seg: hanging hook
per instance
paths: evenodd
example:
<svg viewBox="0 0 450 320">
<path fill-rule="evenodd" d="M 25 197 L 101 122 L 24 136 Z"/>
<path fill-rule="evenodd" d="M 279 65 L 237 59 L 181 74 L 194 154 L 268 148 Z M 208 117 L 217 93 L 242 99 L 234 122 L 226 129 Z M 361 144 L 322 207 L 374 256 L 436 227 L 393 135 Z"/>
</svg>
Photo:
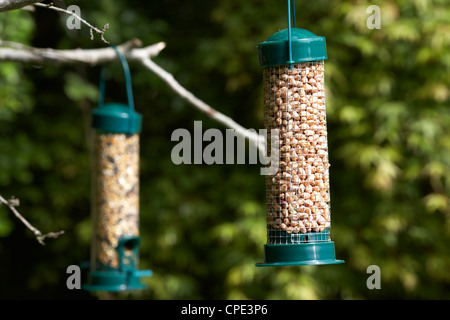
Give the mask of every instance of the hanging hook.
<svg viewBox="0 0 450 320">
<path fill-rule="evenodd" d="M 116 52 L 119 58 L 123 68 L 125 77 L 126 85 L 127 96 L 129 108 L 134 111 L 134 102 L 132 90 L 132 85 L 130 72 L 129 67 L 127 61 L 117 48 L 116 46 L 112 45 L 111 46 Z M 99 88 L 100 92 L 99 99 L 99 107 L 103 106 L 104 102 L 105 87 L 105 83 L 104 74 L 105 76 L 104 66 L 102 66 L 100 74 L 100 81 Z"/>
<path fill-rule="evenodd" d="M 289 49 L 288 47 L 289 55 L 287 63 L 288 65 L 289 63 L 289 68 L 292 69 L 292 65 L 294 62 L 292 59 L 292 46 L 291 31 L 291 27 L 292 23 L 294 26 L 292 27 L 296 28 L 295 7 L 295 0 L 292 0 L 291 4 L 291 0 L 288 0 L 288 43 Z M 292 22 L 291 15 L 291 11 L 292 9 L 293 17 L 293 24 Z"/>
</svg>

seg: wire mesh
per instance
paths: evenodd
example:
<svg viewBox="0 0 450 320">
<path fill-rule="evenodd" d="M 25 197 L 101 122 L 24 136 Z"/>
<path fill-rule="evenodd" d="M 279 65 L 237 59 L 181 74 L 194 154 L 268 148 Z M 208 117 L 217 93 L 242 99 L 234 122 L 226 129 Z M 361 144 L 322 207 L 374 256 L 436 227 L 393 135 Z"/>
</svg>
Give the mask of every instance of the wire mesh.
<svg viewBox="0 0 450 320">
<path fill-rule="evenodd" d="M 264 68 L 264 100 L 265 126 L 267 130 L 268 150 L 271 150 L 269 137 L 273 129 L 279 129 L 279 150 L 271 151 L 279 154 L 279 171 L 274 175 L 266 175 L 267 237 L 267 244 L 293 244 L 330 241 L 330 204 L 328 147 L 326 117 L 324 79 L 324 60 L 318 61 L 268 67 Z"/>
</svg>

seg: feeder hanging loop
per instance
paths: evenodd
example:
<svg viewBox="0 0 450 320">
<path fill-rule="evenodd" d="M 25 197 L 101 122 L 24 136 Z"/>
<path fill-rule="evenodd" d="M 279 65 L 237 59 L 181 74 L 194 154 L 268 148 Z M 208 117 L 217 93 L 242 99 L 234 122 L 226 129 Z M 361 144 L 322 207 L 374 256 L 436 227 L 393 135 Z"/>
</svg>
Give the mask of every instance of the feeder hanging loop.
<svg viewBox="0 0 450 320">
<path fill-rule="evenodd" d="M 291 27 L 292 23 L 291 18 L 291 7 L 294 18 L 293 20 L 294 24 L 294 29 L 295 27 L 295 7 L 294 0 L 292 0 L 292 7 L 291 4 L 291 0 L 288 0 L 288 38 L 289 52 L 288 61 L 285 63 L 289 64 L 289 68 L 292 69 L 292 65 L 294 62 L 292 59 L 292 42 Z"/>
</svg>

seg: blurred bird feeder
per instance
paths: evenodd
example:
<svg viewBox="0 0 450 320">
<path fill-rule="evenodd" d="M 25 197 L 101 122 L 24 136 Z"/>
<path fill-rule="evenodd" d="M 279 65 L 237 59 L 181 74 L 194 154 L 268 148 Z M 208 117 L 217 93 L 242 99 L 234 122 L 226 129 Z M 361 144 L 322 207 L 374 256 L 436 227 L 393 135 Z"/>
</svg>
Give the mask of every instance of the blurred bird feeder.
<svg viewBox="0 0 450 320">
<path fill-rule="evenodd" d="M 324 73 L 324 61 L 327 57 L 325 39 L 306 30 L 295 27 L 295 4 L 288 0 L 288 28 L 278 31 L 257 46 L 260 67 L 263 67 L 265 124 L 269 142 L 272 130 L 278 130 L 279 148 L 270 152 L 279 154 L 279 171 L 274 175 L 266 176 L 267 226 L 267 243 L 264 247 L 265 260 L 256 266 L 283 266 L 337 264 L 345 261 L 335 259 L 335 248 L 330 236 L 330 205 L 328 147 L 325 102 Z M 291 28 L 291 7 L 293 16 L 293 25 Z M 267 150 L 271 150 L 270 143 Z"/>
<path fill-rule="evenodd" d="M 140 277 L 149 276 L 153 273 L 149 270 L 137 270 L 138 264 L 140 240 L 139 233 L 139 135 L 142 125 L 142 118 L 140 114 L 135 112 L 132 90 L 130 71 L 126 60 L 120 52 L 113 46 L 120 59 L 125 75 L 128 105 L 117 103 L 104 104 L 104 94 L 105 88 L 104 69 L 101 69 L 99 105 L 92 115 L 92 125 L 96 130 L 94 146 L 94 156 L 92 177 L 93 187 L 92 215 L 93 227 L 91 246 L 90 272 L 84 289 L 91 291 L 107 291 L 114 292 L 127 290 L 140 289 L 145 287 L 140 281 Z"/>
</svg>

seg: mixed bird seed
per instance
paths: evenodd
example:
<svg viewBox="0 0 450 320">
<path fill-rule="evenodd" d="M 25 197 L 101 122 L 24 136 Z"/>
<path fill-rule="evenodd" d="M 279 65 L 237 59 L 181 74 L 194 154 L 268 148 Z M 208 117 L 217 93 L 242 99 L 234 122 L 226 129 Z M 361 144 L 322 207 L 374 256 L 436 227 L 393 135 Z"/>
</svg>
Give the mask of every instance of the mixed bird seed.
<svg viewBox="0 0 450 320">
<path fill-rule="evenodd" d="M 117 250 L 118 240 L 123 235 L 139 236 L 139 135 L 116 134 L 106 133 L 96 135 L 95 142 L 95 173 L 94 182 L 95 198 L 94 202 L 95 218 L 95 247 L 94 251 L 95 261 L 101 265 L 116 268 L 120 267 Z"/>
</svg>

